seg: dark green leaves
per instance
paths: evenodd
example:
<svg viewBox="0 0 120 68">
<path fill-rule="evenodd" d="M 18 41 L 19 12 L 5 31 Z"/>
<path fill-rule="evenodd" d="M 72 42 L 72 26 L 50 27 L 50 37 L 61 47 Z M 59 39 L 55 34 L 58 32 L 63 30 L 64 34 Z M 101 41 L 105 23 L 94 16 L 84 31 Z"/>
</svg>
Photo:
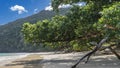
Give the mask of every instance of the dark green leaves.
<svg viewBox="0 0 120 68">
<path fill-rule="evenodd" d="M 107 8 L 103 8 L 105 9 L 101 12 L 102 16 L 99 20 L 99 23 L 98 24 L 101 29 L 106 30 L 106 32 L 111 33 L 109 34 L 113 34 L 110 36 L 114 37 L 119 34 L 120 34 L 120 2 L 116 3 L 114 3 L 111 7 Z M 120 36 L 116 37 L 116 38 L 120 38 L 118 37 Z"/>
<path fill-rule="evenodd" d="M 89 42 L 94 41 L 100 42 L 98 41 L 100 41 L 102 37 L 104 37 L 108 35 L 112 36 L 111 37 L 110 39 L 112 39 L 118 36 L 119 39 L 120 19 L 120 3 L 113 3 L 118 1 L 114 0 L 113 2 L 110 2 L 107 0 L 106 1 L 102 0 L 83 0 L 81 0 L 86 2 L 88 3 L 84 6 L 79 6 L 73 5 L 73 7 L 63 16 L 58 15 L 53 17 L 51 20 L 45 20 L 38 22 L 35 24 L 31 24 L 27 23 L 23 25 L 23 31 L 22 29 L 25 38 L 28 42 L 39 43 L 50 43 L 50 45 L 54 45 L 54 44 L 59 46 L 60 45 L 63 43 L 67 43 L 68 44 L 63 44 L 71 47 L 72 43 L 70 42 L 76 42 L 74 43 L 73 44 L 73 48 L 75 48 L 82 45 L 82 46 L 86 45 L 90 46 Z M 52 5 L 55 11 L 58 11 L 58 6 L 61 4 L 63 4 L 79 2 L 79 0 L 52 0 Z"/>
</svg>

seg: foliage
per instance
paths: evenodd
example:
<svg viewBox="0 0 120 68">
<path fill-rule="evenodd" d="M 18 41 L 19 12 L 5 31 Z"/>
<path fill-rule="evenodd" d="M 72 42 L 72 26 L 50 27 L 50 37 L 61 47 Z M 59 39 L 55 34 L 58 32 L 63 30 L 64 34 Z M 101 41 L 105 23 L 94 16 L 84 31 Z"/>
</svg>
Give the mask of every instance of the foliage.
<svg viewBox="0 0 120 68">
<path fill-rule="evenodd" d="M 66 48 L 70 48 L 70 50 L 76 50 L 83 49 L 90 50 L 85 48 L 89 48 L 91 40 L 92 41 L 94 41 L 99 42 L 103 37 L 110 36 L 109 38 L 110 38 L 108 43 L 112 41 L 110 40 L 115 40 L 115 38 L 119 39 L 119 31 L 120 23 L 119 25 L 120 17 L 120 13 L 119 15 L 120 10 L 119 7 L 120 5 L 119 0 L 111 0 L 113 1 L 105 0 L 107 1 L 101 0 L 65 0 L 52 0 L 52 4 L 54 11 L 59 12 L 58 6 L 62 4 L 66 4 L 71 3 L 69 4 L 73 5 L 69 12 L 64 15 L 66 16 L 63 16 L 59 15 L 54 17 L 50 20 L 44 20 L 35 24 L 29 24 L 28 27 L 25 27 L 23 24 L 23 31 L 22 29 L 24 36 L 25 40 L 30 39 L 28 42 L 33 43 L 47 43 L 53 45 L 55 44 L 56 45 L 59 47 L 62 43 L 63 44 L 62 46 Z M 82 1 L 86 2 L 86 5 L 84 6 L 79 6 L 75 5 L 76 2 L 80 2 Z M 28 36 L 31 34 L 31 30 L 32 32 L 32 38 Z M 36 28 L 34 29 L 36 30 L 32 30 L 32 29 Z M 34 27 L 32 26 L 37 25 Z"/>
<path fill-rule="evenodd" d="M 41 46 L 36 46 L 28 43 L 24 43 L 24 41 L 21 31 L 22 26 L 25 22 L 36 23 L 38 21 L 46 19 L 51 19 L 51 17 L 55 16 L 55 13 L 56 12 L 43 10 L 41 11 L 40 12 L 35 14 L 28 17 L 22 18 L 12 22 L 7 23 L 9 24 L 1 25 L 0 28 L 0 52 L 13 52 L 28 51 L 43 51 L 46 49 Z M 60 14 L 63 15 L 70 9 L 60 9 Z M 46 50 L 50 49 L 49 47 L 45 47 L 47 48 Z"/>
<path fill-rule="evenodd" d="M 105 9 L 101 12 L 102 16 L 99 20 L 98 25 L 98 27 L 101 31 L 102 29 L 104 33 L 110 34 L 111 39 L 115 39 L 116 40 L 120 39 L 120 2 L 116 3 L 114 3 L 111 7 L 107 8 L 103 8 Z"/>
</svg>

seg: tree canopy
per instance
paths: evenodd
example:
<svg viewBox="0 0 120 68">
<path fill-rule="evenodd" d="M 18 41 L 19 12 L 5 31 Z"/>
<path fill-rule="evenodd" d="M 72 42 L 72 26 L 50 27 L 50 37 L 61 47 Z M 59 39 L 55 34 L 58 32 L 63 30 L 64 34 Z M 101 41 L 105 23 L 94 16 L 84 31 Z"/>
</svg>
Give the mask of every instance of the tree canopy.
<svg viewBox="0 0 120 68">
<path fill-rule="evenodd" d="M 120 34 L 119 28 L 120 30 L 120 1 L 118 0 L 52 0 L 52 6 L 54 10 L 54 11 L 59 12 L 58 6 L 62 4 L 71 4 L 72 6 L 68 12 L 64 16 L 62 15 L 57 15 L 52 18 L 53 19 L 40 21 L 34 24 L 26 23 L 23 26 L 22 30 L 25 40 L 30 43 L 45 43 L 43 44 L 49 43 L 46 45 L 52 45 L 53 47 L 57 47 L 55 45 L 59 46 L 60 47 L 64 47 L 72 49 L 70 50 L 75 49 L 77 50 L 89 48 L 91 40 L 92 41 L 94 41 L 98 42 L 104 37 L 109 36 L 109 40 L 108 43 L 115 41 L 119 40 L 120 37 L 119 32 Z M 84 2 L 87 4 L 84 6 L 78 6 L 74 4 L 78 2 Z"/>
</svg>

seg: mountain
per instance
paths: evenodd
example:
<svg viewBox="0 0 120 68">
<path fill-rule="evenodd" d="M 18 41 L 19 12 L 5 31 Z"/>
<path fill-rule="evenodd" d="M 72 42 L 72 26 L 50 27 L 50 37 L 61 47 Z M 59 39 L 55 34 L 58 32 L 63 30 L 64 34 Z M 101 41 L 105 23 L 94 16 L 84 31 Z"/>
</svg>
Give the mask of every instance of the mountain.
<svg viewBox="0 0 120 68">
<path fill-rule="evenodd" d="M 22 18 L 12 22 L 7 23 L 9 24 L 1 25 L 0 28 L 0 52 L 15 52 L 30 51 L 42 51 L 45 49 L 40 46 L 34 46 L 29 44 L 25 44 L 22 36 L 21 31 L 22 26 L 25 22 L 36 23 L 38 21 L 46 19 L 51 19 L 54 15 L 55 17 L 55 13 L 56 12 L 43 10 L 38 13 L 25 18 Z M 60 9 L 60 14 L 63 14 L 63 16 L 68 9 Z"/>
</svg>

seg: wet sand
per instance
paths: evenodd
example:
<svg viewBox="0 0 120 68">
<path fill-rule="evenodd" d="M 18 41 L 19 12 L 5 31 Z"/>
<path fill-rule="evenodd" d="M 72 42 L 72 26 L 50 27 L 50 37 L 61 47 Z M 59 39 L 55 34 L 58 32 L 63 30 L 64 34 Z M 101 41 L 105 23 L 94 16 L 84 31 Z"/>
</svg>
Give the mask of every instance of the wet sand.
<svg viewBox="0 0 120 68">
<path fill-rule="evenodd" d="M 36 54 L 32 54 L 30 55 L 29 55 L 26 57 L 19 59 L 16 60 L 11 62 L 11 63 L 6 64 L 2 66 L 0 66 L 0 68 L 42 68 L 42 64 L 40 64 L 40 63 L 42 59 L 42 57 L 40 55 Z"/>
</svg>

